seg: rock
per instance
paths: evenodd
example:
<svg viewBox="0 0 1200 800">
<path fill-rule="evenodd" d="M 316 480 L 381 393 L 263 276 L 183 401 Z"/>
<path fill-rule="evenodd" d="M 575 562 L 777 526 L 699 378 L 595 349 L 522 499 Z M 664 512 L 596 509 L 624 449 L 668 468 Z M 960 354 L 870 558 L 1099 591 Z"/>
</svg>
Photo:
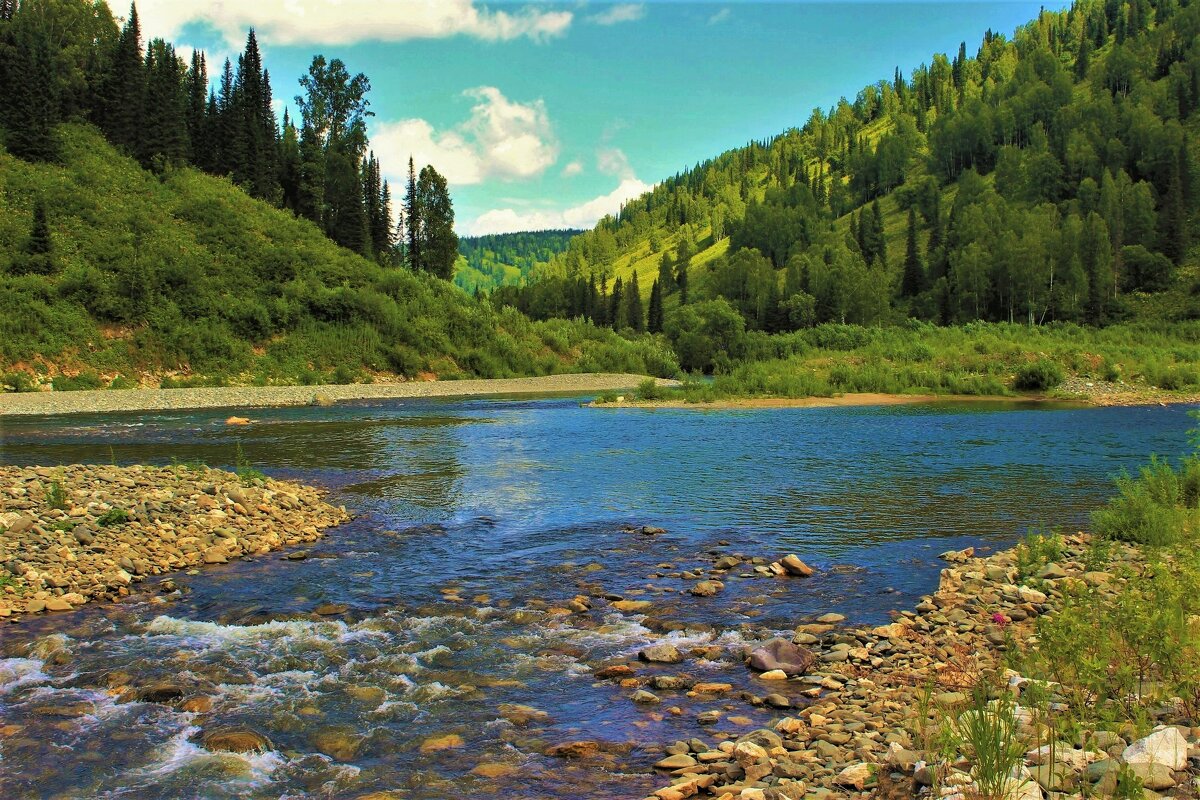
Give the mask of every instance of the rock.
<svg viewBox="0 0 1200 800">
<path fill-rule="evenodd" d="M 226 419 L 225 424 L 228 426 L 245 426 L 251 424 L 251 420 L 245 417 L 231 416 Z"/>
<path fill-rule="evenodd" d="M 1046 595 L 1039 591 L 1023 585 L 1018 587 L 1018 595 L 1023 602 L 1031 603 L 1037 605 L 1045 603 L 1048 599 Z"/>
<path fill-rule="evenodd" d="M 827 613 L 817 618 L 816 623 L 824 625 L 831 625 L 840 623 L 845 621 L 845 616 L 837 613 Z"/>
<path fill-rule="evenodd" d="M 851 787 L 861 791 L 874 775 L 874 766 L 869 764 L 861 763 L 844 768 L 834 779 L 833 783 L 838 786 Z"/>
<path fill-rule="evenodd" d="M 733 687 L 730 683 L 714 682 L 700 682 L 692 685 L 692 691 L 701 694 L 712 694 L 725 693 L 731 691 Z"/>
<path fill-rule="evenodd" d="M 788 698 L 778 693 L 772 693 L 763 698 L 765 704 L 774 708 L 783 709 L 790 708 L 792 704 Z"/>
<path fill-rule="evenodd" d="M 780 670 L 790 676 L 805 675 L 817 661 L 816 655 L 810 651 L 794 644 L 786 639 L 776 638 L 753 650 L 750 655 L 749 666 L 756 671 L 765 672 Z"/>
<path fill-rule="evenodd" d="M 789 575 L 800 577 L 809 577 L 814 574 L 814 570 L 806 564 L 797 556 L 793 554 L 784 557 L 779 562 Z"/>
<path fill-rule="evenodd" d="M 324 603 L 314 607 L 314 613 L 321 616 L 330 616 L 342 614 L 349 610 L 349 605 L 340 603 Z"/>
<path fill-rule="evenodd" d="M 547 712 L 528 705 L 506 703 L 499 706 L 498 710 L 501 717 L 514 725 L 522 727 L 527 726 L 534 722 L 544 723 L 549 721 L 550 716 Z"/>
<path fill-rule="evenodd" d="M 224 729 L 201 733 L 203 747 L 211 752 L 231 752 L 235 753 L 266 752 L 273 749 L 270 741 L 265 735 L 253 730 L 241 728 L 237 729 Z"/>
<path fill-rule="evenodd" d="M 345 689 L 346 694 L 361 702 L 374 707 L 383 703 L 386 698 L 386 692 L 383 688 L 376 686 L 347 686 Z"/>
<path fill-rule="evenodd" d="M 1156 731 L 1143 739 L 1136 741 L 1124 750 L 1122 757 L 1127 764 L 1159 764 L 1176 771 L 1184 769 L 1187 765 L 1188 743 L 1176 727 L 1167 727 Z"/>
<path fill-rule="evenodd" d="M 959 551 L 947 551 L 939 555 L 939 558 L 950 563 L 964 563 L 974 557 L 975 550 L 972 546 Z"/>
<path fill-rule="evenodd" d="M 706 580 L 698 583 L 691 587 L 689 591 L 692 595 L 702 597 L 710 597 L 716 595 L 724 589 L 724 584 L 719 581 Z"/>
<path fill-rule="evenodd" d="M 741 559 L 735 556 L 723 556 L 714 563 L 714 569 L 722 571 L 727 571 L 736 567 L 743 562 Z"/>
<path fill-rule="evenodd" d="M 610 603 L 610 606 L 620 611 L 633 613 L 648 610 L 652 605 L 650 601 L 642 600 L 618 600 Z"/>
<path fill-rule="evenodd" d="M 644 649 L 639 652 L 638 656 L 640 660 L 652 663 L 667 663 L 672 664 L 682 662 L 683 656 L 675 646 L 670 644 L 659 644 Z"/>
<path fill-rule="evenodd" d="M 656 704 L 661 702 L 661 698 L 651 692 L 644 690 L 638 690 L 630 697 L 634 702 L 640 704 Z"/>
<path fill-rule="evenodd" d="M 635 670 L 630 666 L 623 664 L 613 665 L 597 669 L 594 673 L 594 677 L 601 680 L 610 680 L 615 679 L 619 680 L 631 677 L 636 674 Z"/>
<path fill-rule="evenodd" d="M 647 526 L 643 526 L 640 531 L 643 535 L 659 535 L 667 533 L 666 529 L 659 527 Z"/>
<path fill-rule="evenodd" d="M 758 677 L 763 680 L 787 680 L 788 676 L 787 673 L 780 669 L 773 669 L 759 674 Z"/>
<path fill-rule="evenodd" d="M 1032 777 L 1044 790 L 1051 792 L 1063 792 L 1075 787 L 1077 780 L 1071 765 L 1061 762 L 1036 765 L 1031 771 Z"/>
<path fill-rule="evenodd" d="M 600 745 L 597 741 L 582 740 L 564 743 L 550 747 L 545 752 L 546 756 L 572 759 L 582 759 L 594 757 L 600 753 Z"/>
<path fill-rule="evenodd" d="M 753 742 L 747 741 L 737 743 L 732 754 L 737 763 L 744 768 L 748 767 L 768 758 L 767 750 L 761 746 Z"/>
<path fill-rule="evenodd" d="M 167 704 L 180 699 L 184 696 L 185 690 L 183 686 L 169 682 L 160 682 L 143 687 L 137 692 L 138 699 L 144 702 Z"/>
<path fill-rule="evenodd" d="M 1141 779 L 1144 787 L 1151 790 L 1158 791 L 1172 788 L 1176 783 L 1171 769 L 1164 764 L 1156 763 L 1144 763 L 1138 762 L 1129 764 L 1129 768 L 1134 775 Z"/>
<path fill-rule="evenodd" d="M 73 606 L 61 597 L 50 597 L 45 600 L 45 609 L 54 612 L 64 612 L 73 610 Z"/>
<path fill-rule="evenodd" d="M 697 765 L 696 759 L 689 755 L 683 754 L 671 755 L 655 763 L 654 767 L 658 769 L 671 770 L 681 769 Z"/>
<path fill-rule="evenodd" d="M 336 401 L 326 393 L 318 392 L 313 395 L 310 405 L 318 407 L 330 407 L 334 406 Z"/>
<path fill-rule="evenodd" d="M 357 733 L 354 728 L 348 726 L 332 726 L 315 732 L 311 738 L 312 745 L 318 751 L 338 761 L 345 762 L 353 761 L 358 755 L 365 740 L 363 736 Z"/>
<path fill-rule="evenodd" d="M 471 773 L 488 779 L 496 779 L 508 777 L 517 774 L 520 770 L 516 767 L 512 765 L 496 762 L 486 762 L 478 765 L 471 770 Z"/>
<path fill-rule="evenodd" d="M 420 746 L 420 753 L 431 753 L 454 749 L 459 749 L 465 746 L 465 742 L 461 736 L 457 734 L 447 734 L 445 735 L 435 736 L 424 739 Z"/>
<path fill-rule="evenodd" d="M 1066 578 L 1067 574 L 1058 564 L 1051 562 L 1041 569 L 1037 574 L 1038 578 L 1044 580 L 1054 580 Z"/>
</svg>

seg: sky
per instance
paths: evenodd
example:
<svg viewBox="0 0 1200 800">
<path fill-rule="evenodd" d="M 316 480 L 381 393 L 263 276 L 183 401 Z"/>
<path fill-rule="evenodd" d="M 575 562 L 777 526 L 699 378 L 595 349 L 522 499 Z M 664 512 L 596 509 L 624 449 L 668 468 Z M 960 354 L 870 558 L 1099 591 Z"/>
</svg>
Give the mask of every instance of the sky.
<svg viewBox="0 0 1200 800">
<path fill-rule="evenodd" d="M 163 36 L 182 50 L 205 49 L 213 76 L 219 74 L 220 62 L 242 51 L 248 28 L 255 27 L 278 104 L 290 104 L 315 53 L 343 60 L 351 73 L 364 72 L 372 82 L 370 142 L 398 196 L 411 154 L 419 166 L 429 162 L 449 180 L 460 236 L 566 227 L 586 228 L 667 177 L 731 148 L 803 125 L 815 107 L 825 109 L 900 68 L 906 76 L 937 52 L 954 53 L 962 40 L 973 55 L 986 29 L 1008 34 L 1035 16 L 1043 3 L 1020 0 L 959 2 L 677 2 L 479 2 L 467 0 L 139 0 L 144 38 Z"/>
</svg>

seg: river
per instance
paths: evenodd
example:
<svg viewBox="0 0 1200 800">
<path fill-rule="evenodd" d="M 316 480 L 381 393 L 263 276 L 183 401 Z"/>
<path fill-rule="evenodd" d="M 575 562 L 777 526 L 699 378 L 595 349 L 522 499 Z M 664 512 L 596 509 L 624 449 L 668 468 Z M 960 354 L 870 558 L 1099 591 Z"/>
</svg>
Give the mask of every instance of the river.
<svg viewBox="0 0 1200 800">
<path fill-rule="evenodd" d="M 639 798 L 663 783 L 648 768 L 662 754 L 651 745 L 762 726 L 781 713 L 742 698 L 768 692 L 738 662 L 742 646 L 829 611 L 880 624 L 936 587 L 940 551 L 972 545 L 989 550 L 1010 545 L 1030 527 L 1077 529 L 1110 491 L 1112 474 L 1136 467 L 1151 452 L 1174 456 L 1187 449 L 1184 407 L 1105 409 L 985 402 L 859 408 L 708 411 L 581 408 L 577 398 L 379 402 L 253 411 L 249 428 L 227 427 L 223 411 L 0 419 L 0 461 L 14 464 L 234 462 L 238 450 L 270 475 L 321 485 L 360 516 L 323 539 L 303 562 L 269 557 L 171 577 L 179 591 L 164 594 L 149 580 L 131 601 L 0 628 L 0 796 L 7 798 L 222 798 L 379 797 Z M 658 689 L 662 704 L 635 705 L 627 688 L 591 677 L 595 665 L 634 660 L 640 647 L 670 641 L 691 654 L 686 663 L 643 671 L 734 683 L 735 691 L 718 702 Z M 774 559 L 790 552 L 819 570 L 809 579 L 768 578 L 735 568 L 715 598 L 682 592 L 721 554 Z M 207 714 L 150 702 L 117 702 L 114 673 L 185 684 L 213 701 Z M 270 738 L 272 750 L 252 756 L 209 752 L 198 744 L 204 730 L 250 726 Z M 593 758 L 548 758 L 546 748 L 578 739 L 599 743 Z M 617 611 L 604 596 L 652 603 L 642 611 Z M 698 713 L 722 710 L 718 726 L 701 727 Z M 591 611 L 570 614 L 576 596 L 589 598 Z M 624 529 L 664 527 L 657 536 Z"/>
</svg>

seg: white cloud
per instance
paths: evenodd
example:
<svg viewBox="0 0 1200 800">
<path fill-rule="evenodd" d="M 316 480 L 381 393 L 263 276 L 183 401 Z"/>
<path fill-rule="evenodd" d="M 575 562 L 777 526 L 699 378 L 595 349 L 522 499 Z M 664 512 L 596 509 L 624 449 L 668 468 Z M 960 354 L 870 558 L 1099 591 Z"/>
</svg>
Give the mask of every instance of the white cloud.
<svg viewBox="0 0 1200 800">
<path fill-rule="evenodd" d="M 635 21 L 642 19 L 645 15 L 645 5 L 640 3 L 625 3 L 611 5 L 607 10 L 591 15 L 586 20 L 592 23 L 606 26 Z"/>
<path fill-rule="evenodd" d="M 566 165 L 562 171 L 561 176 L 565 178 L 575 177 L 581 174 L 584 170 L 583 164 L 579 161 L 572 161 Z"/>
<path fill-rule="evenodd" d="M 465 235 L 482 235 L 530 230 L 577 228 L 585 229 L 593 227 L 604 215 L 617 213 L 624 203 L 649 191 L 653 188 L 633 176 L 622 180 L 617 188 L 610 193 L 562 210 L 540 210 L 518 211 L 511 208 L 494 209 L 484 213 L 466 227 Z"/>
<path fill-rule="evenodd" d="M 569 10 L 539 8 L 533 4 L 512 12 L 479 7 L 474 0 L 331 0 L 316 3 L 299 0 L 255 0 L 251 2 L 231 2 L 227 0 L 140 0 L 138 7 L 142 28 L 148 37 L 176 38 L 186 24 L 202 22 L 212 25 L 233 46 L 243 45 L 248 27 L 254 27 L 261 41 L 279 45 L 316 44 L 339 45 L 371 40 L 382 41 L 440 38 L 462 35 L 488 41 L 506 41 L 521 38 L 543 41 L 565 34 L 575 17 Z"/>
<path fill-rule="evenodd" d="M 413 119 L 372 124 L 371 145 L 390 175 L 403 177 L 409 156 L 420 166 L 431 164 L 453 185 L 478 184 L 486 179 L 519 180 L 538 176 L 555 163 L 558 157 L 559 146 L 544 103 L 540 100 L 525 104 L 509 100 L 496 87 L 479 87 L 463 93 L 476 101 L 467 120 L 454 128 L 439 132 L 425 119 Z"/>
<path fill-rule="evenodd" d="M 620 148 L 600 148 L 597 152 L 597 168 L 601 173 L 618 176 L 623 179 L 633 177 L 634 172 L 625 153 Z"/>
<path fill-rule="evenodd" d="M 729 19 L 732 14 L 730 8 L 724 7 L 712 15 L 708 20 L 708 25 L 717 25 Z"/>
</svg>

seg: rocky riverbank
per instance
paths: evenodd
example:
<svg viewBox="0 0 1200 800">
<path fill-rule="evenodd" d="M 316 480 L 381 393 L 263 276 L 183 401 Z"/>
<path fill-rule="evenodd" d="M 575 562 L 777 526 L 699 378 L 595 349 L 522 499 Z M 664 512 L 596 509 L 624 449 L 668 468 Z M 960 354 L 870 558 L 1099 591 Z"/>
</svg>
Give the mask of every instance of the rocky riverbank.
<svg viewBox="0 0 1200 800">
<path fill-rule="evenodd" d="M 39 415 L 220 408 L 247 408 L 281 406 L 332 405 L 338 401 L 550 394 L 583 394 L 631 389 L 646 380 L 646 376 L 627 374 L 584 373 L 508 379 L 406 382 L 318 386 L 246 386 L 203 388 L 107 390 L 0 394 L 0 415 Z M 678 382 L 659 379 L 660 386 L 675 386 Z"/>
<path fill-rule="evenodd" d="M 1130 786 L 1130 774 L 1140 781 L 1139 796 L 1177 790 L 1192 798 L 1200 733 L 1175 705 L 1152 709 L 1153 734 L 1141 737 L 1129 722 L 1089 736 L 1036 749 L 1031 742 L 1053 742 L 1022 695 L 1033 683 L 1003 667 L 1002 652 L 1032 645 L 1036 618 L 1053 612 L 1071 586 L 1085 583 L 1105 595 L 1116 590 L 1121 578 L 1086 565 L 1087 536 L 1067 537 L 1062 557 L 1022 579 L 1015 550 L 977 559 L 971 551 L 944 554 L 954 564 L 942 572 L 939 588 L 912 611 L 899 613 L 893 623 L 869 629 L 840 626 L 836 615 L 796 629 L 793 638 L 775 640 L 746 653 L 748 669 L 768 670 L 757 677 L 778 688 L 774 696 L 741 698 L 758 705 L 789 706 L 788 695 L 804 697 L 802 711 L 779 716 L 771 727 L 721 739 L 712 747 L 698 738 L 669 745 L 655 767 L 670 780 L 651 798 L 673 800 L 698 796 L 734 800 L 818 800 L 835 796 L 902 798 L 923 795 L 956 799 L 992 796 L 981 791 L 964 747 L 931 741 L 938 721 L 961 719 L 971 712 L 968 692 L 985 677 L 1013 694 L 1015 729 L 1030 751 L 1005 786 L 1003 796 L 1009 800 L 1041 800 L 1045 797 L 1114 796 L 1118 780 Z M 691 685 L 688 696 L 710 697 L 714 709 L 700 723 L 715 725 L 737 707 L 724 684 Z M 670 684 L 631 665 L 610 665 L 596 677 L 620 676 L 625 687 Z M 642 652 L 643 662 L 668 662 L 681 669 L 700 654 L 664 653 L 653 650 Z M 1113 563 L 1136 566 L 1141 552 L 1122 546 L 1113 553 Z"/>
<path fill-rule="evenodd" d="M 222 563 L 315 541 L 329 528 L 350 519 L 346 510 L 326 504 L 319 489 L 253 475 L 244 480 L 231 473 L 205 467 L 75 466 L 58 467 L 0 467 L 0 617 L 14 622 L 31 613 L 67 611 L 90 602 L 116 599 L 130 593 L 132 585 L 150 576 Z"/>
</svg>

